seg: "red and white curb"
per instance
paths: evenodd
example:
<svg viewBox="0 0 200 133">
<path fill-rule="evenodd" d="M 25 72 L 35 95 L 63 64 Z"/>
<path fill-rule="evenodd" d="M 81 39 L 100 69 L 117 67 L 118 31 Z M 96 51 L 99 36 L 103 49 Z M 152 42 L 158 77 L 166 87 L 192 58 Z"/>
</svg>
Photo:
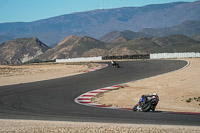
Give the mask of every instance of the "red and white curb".
<svg viewBox="0 0 200 133">
<path fill-rule="evenodd" d="M 105 105 L 94 103 L 92 103 L 92 98 L 96 96 L 98 94 L 103 93 L 107 91 L 117 89 L 121 87 L 118 85 L 114 85 L 116 86 L 112 86 L 99 89 L 88 92 L 81 95 L 77 97 L 74 101 L 79 104 L 87 106 L 96 107 L 110 109 L 128 110 L 131 110 L 132 112 L 132 108 L 124 108 L 112 106 Z M 165 111 L 162 113 L 178 114 L 194 115 L 200 115 L 200 112 L 177 112 L 169 111 Z"/>
<path fill-rule="evenodd" d="M 90 72 L 94 71 L 99 70 L 108 66 L 108 64 L 100 64 L 100 66 L 92 69 L 87 70 L 84 72 Z"/>
<path fill-rule="evenodd" d="M 112 90 L 120 88 L 120 86 L 116 85 L 117 86 L 113 86 L 102 88 L 88 92 L 81 95 L 77 97 L 74 101 L 79 104 L 88 106 L 97 107 L 111 109 L 125 109 L 127 108 L 123 108 L 111 106 L 104 105 L 95 103 L 91 103 L 93 102 L 91 101 L 93 97 L 94 97 L 98 94 L 102 93 L 106 91 Z M 129 110 L 131 109 L 126 109 Z"/>
<path fill-rule="evenodd" d="M 92 103 L 92 98 L 96 96 L 98 94 L 103 93 L 107 91 L 117 89 L 121 87 L 118 85 L 115 86 L 112 86 L 99 89 L 88 92 L 81 95 L 77 97 L 74 101 L 79 104 L 87 106 L 96 107 L 110 109 L 128 110 L 131 110 L 132 112 L 132 108 L 123 108 L 112 106 L 105 105 L 94 103 Z M 200 115 L 200 112 L 177 112 L 169 111 L 165 111 L 162 113 L 178 114 L 194 115 Z"/>
</svg>

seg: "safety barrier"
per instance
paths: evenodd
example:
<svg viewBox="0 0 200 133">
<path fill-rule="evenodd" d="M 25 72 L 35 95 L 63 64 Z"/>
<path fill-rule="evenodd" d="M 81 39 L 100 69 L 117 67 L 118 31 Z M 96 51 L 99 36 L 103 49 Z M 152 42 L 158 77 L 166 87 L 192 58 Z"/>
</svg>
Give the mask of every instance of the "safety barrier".
<svg viewBox="0 0 200 133">
<path fill-rule="evenodd" d="M 150 59 L 165 59 L 180 58 L 199 58 L 200 57 L 200 53 L 193 52 L 190 52 L 186 53 L 160 53 L 150 54 Z"/>
<path fill-rule="evenodd" d="M 102 60 L 102 57 L 100 56 L 98 57 L 89 57 L 75 58 L 61 59 L 56 59 L 56 62 L 60 63 L 63 62 L 83 62 L 94 61 L 98 61 Z"/>
<path fill-rule="evenodd" d="M 56 59 L 56 62 L 83 62 L 94 61 L 107 60 L 111 60 L 115 59 L 113 60 L 128 59 L 164 59 L 181 58 L 200 58 L 200 53 L 193 52 L 187 53 L 162 53 L 146 54 L 137 54 L 131 55 L 115 56 L 109 56 L 89 57 L 76 58 L 60 59 Z"/>
<path fill-rule="evenodd" d="M 63 62 L 81 62 L 86 61 L 84 62 L 93 61 L 107 60 L 118 59 L 150 59 L 150 54 L 134 54 L 136 55 L 131 55 L 115 56 L 105 56 L 101 57 L 103 56 L 95 57 L 88 57 L 76 58 L 60 59 L 56 59 L 56 62 L 60 63 Z"/>
<path fill-rule="evenodd" d="M 133 54 L 135 55 L 130 55 L 116 56 L 103 56 L 102 59 L 105 60 L 119 59 L 150 59 L 150 54 Z"/>
</svg>

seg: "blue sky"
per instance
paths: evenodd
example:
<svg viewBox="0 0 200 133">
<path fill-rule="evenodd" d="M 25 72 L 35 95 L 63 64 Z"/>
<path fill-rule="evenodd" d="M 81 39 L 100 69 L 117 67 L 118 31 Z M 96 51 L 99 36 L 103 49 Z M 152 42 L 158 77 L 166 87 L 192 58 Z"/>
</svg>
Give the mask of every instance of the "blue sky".
<svg viewBox="0 0 200 133">
<path fill-rule="evenodd" d="M 67 14 L 75 12 L 78 12 L 91 10 L 103 8 L 104 9 L 123 7 L 135 7 L 142 6 L 150 4 L 154 4 L 167 3 L 179 1 L 186 1 L 191 2 L 197 0 L 0 0 L 0 23 L 9 22 L 29 22 L 41 19 Z"/>
</svg>

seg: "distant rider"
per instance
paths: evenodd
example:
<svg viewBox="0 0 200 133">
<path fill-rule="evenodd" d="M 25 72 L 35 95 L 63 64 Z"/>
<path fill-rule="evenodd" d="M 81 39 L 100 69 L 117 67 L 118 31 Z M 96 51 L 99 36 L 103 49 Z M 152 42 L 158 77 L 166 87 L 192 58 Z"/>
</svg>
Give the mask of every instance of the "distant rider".
<svg viewBox="0 0 200 133">
<path fill-rule="evenodd" d="M 113 66 L 117 64 L 114 60 L 111 60 L 112 67 Z"/>
</svg>

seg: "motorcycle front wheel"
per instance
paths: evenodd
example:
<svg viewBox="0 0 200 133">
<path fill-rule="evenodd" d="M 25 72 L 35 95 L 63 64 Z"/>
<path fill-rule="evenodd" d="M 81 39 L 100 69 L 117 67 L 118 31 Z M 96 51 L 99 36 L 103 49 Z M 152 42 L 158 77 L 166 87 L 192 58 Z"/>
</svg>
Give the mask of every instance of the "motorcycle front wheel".
<svg viewBox="0 0 200 133">
<path fill-rule="evenodd" d="M 136 110 L 137 112 L 137 106 L 136 104 L 133 108 L 134 113 Z"/>
<path fill-rule="evenodd" d="M 151 107 L 151 103 L 145 103 L 142 107 L 142 111 L 145 112 L 146 112 L 150 111 Z"/>
</svg>

